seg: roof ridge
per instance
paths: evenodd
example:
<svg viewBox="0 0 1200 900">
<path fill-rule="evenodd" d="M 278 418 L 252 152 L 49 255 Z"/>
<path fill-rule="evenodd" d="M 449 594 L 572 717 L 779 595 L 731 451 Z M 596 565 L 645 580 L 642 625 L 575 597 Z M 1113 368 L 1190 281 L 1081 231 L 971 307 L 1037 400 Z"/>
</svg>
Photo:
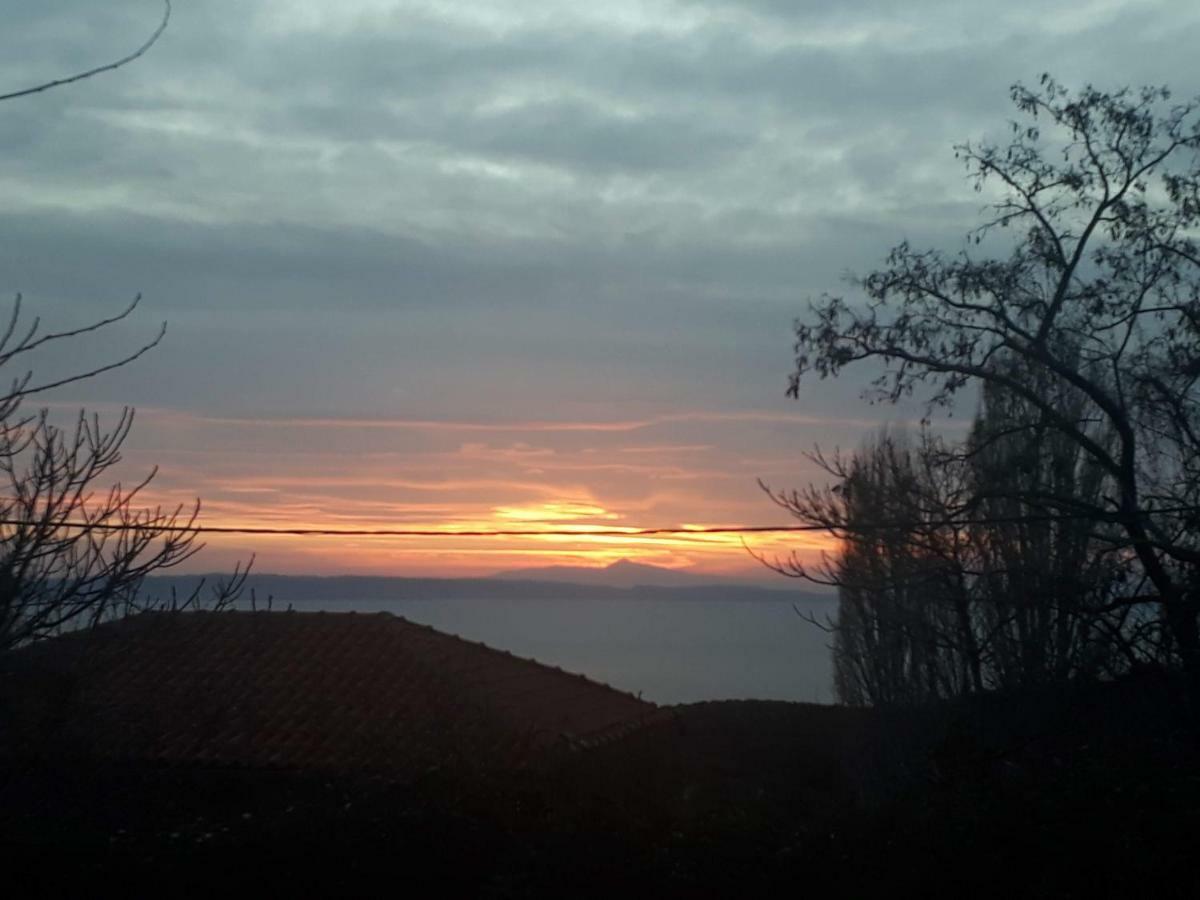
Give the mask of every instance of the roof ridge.
<svg viewBox="0 0 1200 900">
<path fill-rule="evenodd" d="M 298 766 L 379 767 L 408 773 L 455 752 L 496 762 L 513 752 L 534 753 L 559 736 L 582 746 L 626 734 L 655 719 L 662 708 L 609 685 L 388 613 L 363 615 L 236 610 L 222 611 L 151 611 L 32 645 L 36 652 L 5 654 L 5 660 L 49 677 L 33 681 L 53 704 L 58 676 L 70 668 L 81 681 L 71 700 L 80 732 L 101 754 L 185 761 L 258 764 L 265 761 Z"/>
<path fill-rule="evenodd" d="M 350 610 L 344 611 L 251 610 L 230 609 L 226 610 L 149 610 L 103 623 L 100 627 L 117 627 L 140 620 L 185 616 L 193 616 L 207 618 L 226 617 L 251 618 L 284 617 L 309 620 L 338 619 L 366 625 L 373 619 L 383 619 L 394 625 L 416 629 L 436 637 L 487 652 L 491 656 L 559 675 L 581 680 L 624 698 L 642 703 L 651 708 L 658 708 L 657 704 L 644 699 L 632 691 L 626 691 L 582 673 L 576 672 L 529 657 L 521 656 L 512 652 L 410 619 L 402 615 L 386 611 L 363 614 Z"/>
<path fill-rule="evenodd" d="M 395 614 L 387 614 L 399 622 L 420 628 L 445 639 L 486 651 L 495 656 L 559 675 L 582 680 L 596 687 L 601 688 L 625 698 L 634 700 L 653 708 L 658 708 L 656 704 L 645 700 L 631 691 L 625 691 L 581 673 L 570 671 L 555 665 L 551 665 L 530 657 L 524 657 L 507 650 L 491 646 L 482 641 L 476 641 L 451 632 L 439 630 L 427 624 L 415 622 L 403 616 Z"/>
</svg>

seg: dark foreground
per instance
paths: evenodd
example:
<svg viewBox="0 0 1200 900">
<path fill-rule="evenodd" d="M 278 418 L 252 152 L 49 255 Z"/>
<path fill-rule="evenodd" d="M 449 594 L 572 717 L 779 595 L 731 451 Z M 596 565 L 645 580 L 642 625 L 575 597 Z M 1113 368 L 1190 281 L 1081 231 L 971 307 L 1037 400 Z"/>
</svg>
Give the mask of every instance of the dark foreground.
<svg viewBox="0 0 1200 900">
<path fill-rule="evenodd" d="M 765 702 L 726 702 L 679 707 L 674 716 L 605 746 L 556 754 L 517 772 L 490 770 L 486 763 L 432 771 L 408 786 L 340 777 L 211 768 L 107 765 L 66 758 L 9 766 L 2 783 L 1 831 L 9 896 L 60 896 L 68 887 L 132 891 L 135 896 L 207 895 L 246 890 L 311 896 L 401 893 L 416 896 L 740 896 L 798 894 L 828 897 L 911 896 L 1199 896 L 1200 884 L 1194 849 L 1200 822 L 1200 765 L 1169 686 L 1124 685 L 1061 701 L 998 701 L 964 710 L 885 718 L 845 709 Z"/>
</svg>

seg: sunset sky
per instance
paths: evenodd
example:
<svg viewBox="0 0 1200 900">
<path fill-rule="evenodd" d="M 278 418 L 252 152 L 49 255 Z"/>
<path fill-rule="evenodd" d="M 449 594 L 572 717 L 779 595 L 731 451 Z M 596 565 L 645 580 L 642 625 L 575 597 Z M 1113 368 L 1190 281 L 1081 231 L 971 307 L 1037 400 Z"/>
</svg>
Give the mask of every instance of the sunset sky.
<svg viewBox="0 0 1200 900">
<path fill-rule="evenodd" d="M 878 263 L 899 239 L 954 250 L 982 209 L 951 149 L 958 140 L 1004 136 L 1010 83 L 1050 71 L 1068 86 L 1167 83 L 1180 95 L 1200 94 L 1200 3 L 1168 2 L 698 0 L 655 2 L 177 0 L 168 31 L 143 58 L 112 74 L 0 105 L 0 293 L 55 330 L 106 317 L 142 293 L 137 312 L 99 339 L 50 352 L 33 363 L 48 378 L 131 351 L 169 321 L 165 342 L 132 366 L 45 397 L 57 416 L 85 406 L 111 417 L 126 403 L 139 411 L 125 454 L 129 478 L 159 465 L 149 500 L 169 504 L 202 498 L 206 525 L 343 528 L 619 528 L 787 523 L 755 483 L 797 488 L 820 476 L 802 454 L 814 445 L 852 447 L 882 422 L 913 417 L 918 409 L 873 408 L 859 399 L 862 379 L 806 384 L 796 402 L 785 397 L 794 321 L 809 298 Z M 192 568 L 212 571 L 255 552 L 259 572 L 476 575 L 516 566 L 602 564 L 624 557 L 703 572 L 762 574 L 739 538 L 331 539 L 216 537 Z M 0 94 L 118 58 L 145 40 L 162 14 L 157 0 L 1 0 Z M 759 553 L 815 552 L 821 537 L 751 537 Z"/>
</svg>

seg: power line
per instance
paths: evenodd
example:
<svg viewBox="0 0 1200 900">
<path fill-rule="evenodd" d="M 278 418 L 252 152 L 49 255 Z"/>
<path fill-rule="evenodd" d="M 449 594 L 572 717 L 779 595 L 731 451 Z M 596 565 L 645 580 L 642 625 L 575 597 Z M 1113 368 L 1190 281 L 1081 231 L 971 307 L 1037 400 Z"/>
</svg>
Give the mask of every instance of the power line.
<svg viewBox="0 0 1200 900">
<path fill-rule="evenodd" d="M 173 526 L 164 523 L 110 522 L 83 522 L 67 521 L 47 524 L 56 528 L 99 531 L 169 531 L 173 533 L 348 537 L 621 537 L 629 538 L 676 535 L 795 533 L 808 532 L 840 532 L 869 533 L 873 531 L 1008 524 L 1032 524 L 1042 522 L 1091 519 L 1115 523 L 1124 518 L 1116 513 L 1101 517 L 1094 513 L 1048 513 L 994 517 L 923 520 L 884 521 L 868 525 L 854 524 L 680 527 L 577 529 L 479 529 L 457 530 L 427 529 L 357 529 L 179 525 Z M 1200 512 L 1200 506 L 1191 505 L 1144 511 L 1140 515 L 1165 515 Z M 24 526 L 43 523 L 20 519 L 2 518 L 0 526 Z"/>
<path fill-rule="evenodd" d="M 62 522 L 54 526 L 71 529 L 119 531 L 162 530 L 201 534 L 207 533 L 297 536 L 383 536 L 410 537 L 464 537 L 607 536 L 630 537 L 678 534 L 708 534 L 805 531 L 828 530 L 822 526 L 742 526 L 687 528 L 673 527 L 629 529 L 550 529 L 546 530 L 524 529 L 481 529 L 459 530 L 421 529 L 354 529 L 209 526 L 167 526 L 141 523 L 102 523 Z M 0 525 L 34 524 L 26 521 L 0 518 Z"/>
<path fill-rule="evenodd" d="M 614 528 L 577 530 L 573 529 L 481 529 L 459 530 L 424 529 L 355 529 L 210 526 L 169 526 L 141 523 L 103 523 L 61 522 L 54 527 L 85 530 L 126 531 L 164 530 L 200 534 L 206 533 L 296 536 L 348 536 L 443 537 L 504 537 L 571 536 L 587 537 L 604 536 L 630 537 L 664 535 L 760 533 L 777 532 L 819 531 L 829 530 L 823 526 L 734 526 L 686 528 L 676 527 L 629 529 Z M 28 521 L 13 519 L 0 519 L 0 525 L 14 526 L 36 524 Z"/>
</svg>

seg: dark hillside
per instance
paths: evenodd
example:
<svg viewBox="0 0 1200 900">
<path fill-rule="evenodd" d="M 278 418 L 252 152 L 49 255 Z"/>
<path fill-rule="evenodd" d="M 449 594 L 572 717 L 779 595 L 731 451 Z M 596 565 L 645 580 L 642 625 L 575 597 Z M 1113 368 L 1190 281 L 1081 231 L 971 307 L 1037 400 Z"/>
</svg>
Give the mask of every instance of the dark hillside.
<svg viewBox="0 0 1200 900">
<path fill-rule="evenodd" d="M 1165 676 L 1149 676 L 1062 694 L 997 697 L 895 714 L 803 704 L 750 701 L 703 703 L 657 710 L 598 685 L 423 629 L 410 633 L 396 619 L 356 616 L 234 616 L 194 619 L 203 623 L 278 622 L 297 631 L 294 654 L 269 638 L 224 676 L 211 653 L 232 639 L 217 626 L 207 639 L 172 643 L 174 660 L 144 654 L 139 667 L 109 656 L 112 671 L 136 672 L 153 658 L 159 678 L 147 676 L 130 698 L 158 690 L 173 703 L 192 695 L 176 675 L 205 670 L 214 680 L 203 697 L 229 712 L 286 695 L 285 686 L 322 687 L 327 704 L 262 730 L 294 737 L 281 745 L 296 750 L 287 766 L 221 757 L 257 742 L 229 742 L 236 729 L 211 727 L 201 756 L 113 754 L 106 739 L 88 749 L 84 724 L 118 720 L 145 735 L 130 703 L 94 707 L 65 730 L 33 698 L 36 684 L 9 664 L 6 736 L 23 720 L 67 741 L 41 743 L 39 754 L 9 754 L 0 783 L 0 838 L 18 896 L 61 895 L 77 879 L 160 895 L 208 895 L 231 887 L 310 895 L 355 895 L 403 886 L 420 896 L 583 896 L 728 897 L 806 893 L 823 897 L 934 896 L 1010 897 L 1195 896 L 1200 885 L 1191 845 L 1200 820 L 1200 766 L 1177 684 Z M 340 727 L 359 722 L 332 697 L 351 698 L 376 718 L 389 703 L 396 714 L 385 734 L 422 751 L 392 769 L 369 763 L 379 757 L 347 755 Z M 413 643 L 379 636 L 399 658 L 386 663 L 392 686 L 360 684 L 388 655 L 360 656 L 369 645 L 360 629 L 384 625 Z M 444 661 L 455 691 L 476 690 L 472 716 L 461 722 L 437 680 L 413 660 Z M 550 715 L 559 738 L 514 742 L 518 724 Z M 83 640 L 20 655 L 24 661 L 83 646 Z M 149 619 L 99 633 L 105 641 L 153 623 Z M 324 650 L 309 629 L 326 630 Z"/>
</svg>

